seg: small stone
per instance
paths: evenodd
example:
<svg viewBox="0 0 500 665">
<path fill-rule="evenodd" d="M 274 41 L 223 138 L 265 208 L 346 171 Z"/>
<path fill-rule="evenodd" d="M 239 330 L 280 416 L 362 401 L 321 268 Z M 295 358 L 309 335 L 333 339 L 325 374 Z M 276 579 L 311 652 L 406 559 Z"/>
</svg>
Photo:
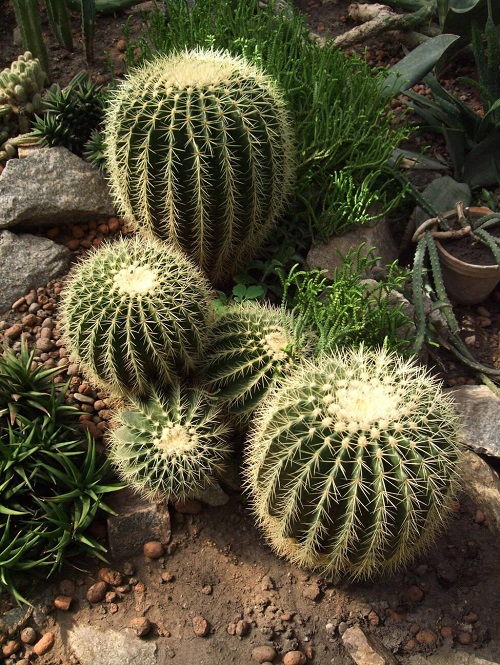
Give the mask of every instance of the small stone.
<svg viewBox="0 0 500 665">
<path fill-rule="evenodd" d="M 418 645 L 417 641 L 416 640 L 412 638 L 403 646 L 404 651 L 407 652 L 414 650 Z"/>
<path fill-rule="evenodd" d="M 79 366 L 76 364 L 71 364 L 67 366 L 66 372 L 69 376 L 73 376 L 78 374 L 79 370 Z"/>
<path fill-rule="evenodd" d="M 43 635 L 43 637 L 34 645 L 33 650 L 36 655 L 39 656 L 43 655 L 53 647 L 55 639 L 55 636 L 53 632 L 48 632 Z"/>
<path fill-rule="evenodd" d="M 145 617 L 137 617 L 132 619 L 130 623 L 130 627 L 135 633 L 139 637 L 143 637 L 147 635 L 151 631 L 152 625 L 150 621 Z"/>
<path fill-rule="evenodd" d="M 420 644 L 431 645 L 435 644 L 438 638 L 437 634 L 432 630 L 428 628 L 424 628 L 418 632 L 415 636 L 416 641 Z"/>
<path fill-rule="evenodd" d="M 175 580 L 175 576 L 171 573 L 168 571 L 163 571 L 161 575 L 162 582 L 171 582 Z"/>
<path fill-rule="evenodd" d="M 164 555 L 165 551 L 163 545 L 158 541 L 149 541 L 144 544 L 143 551 L 145 556 L 151 559 L 159 559 Z"/>
<path fill-rule="evenodd" d="M 119 595 L 115 592 L 117 591 L 111 591 L 107 592 L 104 599 L 106 603 L 113 603 L 117 600 L 118 596 Z"/>
<path fill-rule="evenodd" d="M 18 661 L 17 661 L 16 665 L 29 665 L 29 660 L 24 658 Z"/>
<path fill-rule="evenodd" d="M 115 603 L 110 603 L 109 608 L 110 613 L 113 614 L 117 613 L 119 608 L 118 609 L 118 605 Z"/>
<path fill-rule="evenodd" d="M 103 581 L 112 586 L 118 586 L 122 584 L 123 578 L 120 572 L 107 567 L 105 567 L 100 569 L 98 575 L 99 579 Z"/>
<path fill-rule="evenodd" d="M 134 586 L 134 592 L 137 593 L 145 593 L 146 591 L 146 586 L 144 582 L 140 581 L 138 581 Z"/>
<path fill-rule="evenodd" d="M 3 655 L 7 658 L 16 653 L 21 647 L 20 643 L 18 641 L 14 640 L 10 640 L 2 647 L 2 651 Z"/>
<path fill-rule="evenodd" d="M 62 611 L 69 611 L 71 604 L 72 600 L 72 596 L 60 595 L 54 599 L 54 606 L 58 609 Z"/>
<path fill-rule="evenodd" d="M 308 645 L 303 648 L 303 650 L 305 655 L 307 659 L 312 660 L 314 657 L 314 650 L 312 646 L 310 645 Z"/>
<path fill-rule="evenodd" d="M 49 339 L 42 338 L 40 337 L 36 342 L 35 346 L 36 346 L 37 351 L 41 352 L 42 353 L 47 353 L 53 349 L 53 341 Z"/>
<path fill-rule="evenodd" d="M 243 620 L 239 620 L 236 624 L 235 629 L 235 633 L 233 633 L 239 637 L 241 637 L 247 635 L 250 629 L 250 625 L 247 621 Z"/>
<path fill-rule="evenodd" d="M 203 637 L 208 634 L 210 629 L 210 625 L 208 621 L 202 616 L 195 616 L 192 621 L 193 629 L 194 633 L 198 636 Z"/>
<path fill-rule="evenodd" d="M 474 522 L 477 524 L 481 524 L 485 522 L 486 518 L 486 516 L 484 512 L 478 509 L 479 510 L 476 510 L 474 518 Z"/>
<path fill-rule="evenodd" d="M 23 327 L 20 323 L 16 323 L 4 331 L 4 336 L 11 339 L 15 339 L 19 337 L 22 333 Z"/>
<path fill-rule="evenodd" d="M 271 662 L 275 659 L 277 654 L 275 649 L 271 646 L 266 645 L 262 645 L 254 648 L 251 655 L 252 659 L 256 661 L 262 665 L 267 661 Z"/>
<path fill-rule="evenodd" d="M 305 654 L 300 651 L 289 651 L 284 655 L 283 662 L 284 665 L 305 665 L 307 659 L 306 658 Z"/>
<path fill-rule="evenodd" d="M 124 575 L 130 576 L 134 575 L 136 569 L 134 564 L 129 561 L 125 561 L 127 562 L 124 562 L 122 567 Z"/>
<path fill-rule="evenodd" d="M 119 593 L 128 593 L 131 591 L 131 587 L 129 584 L 125 584 L 116 587 L 116 591 Z"/>
<path fill-rule="evenodd" d="M 318 600 L 321 593 L 321 591 L 317 582 L 313 581 L 310 585 L 305 586 L 302 593 L 303 597 L 307 598 L 314 601 Z"/>
<path fill-rule="evenodd" d="M 236 624 L 233 622 L 227 625 L 226 632 L 230 635 L 234 636 L 236 633 Z"/>
<path fill-rule="evenodd" d="M 483 306 L 479 306 L 477 309 L 477 314 L 480 316 L 485 317 L 489 317 L 491 316 L 490 311 Z"/>
<path fill-rule="evenodd" d="M 443 638 L 449 638 L 453 637 L 453 631 L 451 627 L 449 626 L 444 626 L 440 629 L 440 633 Z"/>
<path fill-rule="evenodd" d="M 24 326 L 27 326 L 32 327 L 39 324 L 40 319 L 34 314 L 32 313 L 31 313 L 24 315 L 21 321 Z"/>
<path fill-rule="evenodd" d="M 36 631 L 31 627 L 26 627 L 21 631 L 20 636 L 21 641 L 25 644 L 34 644 L 36 641 Z"/>
<path fill-rule="evenodd" d="M 100 602 L 104 599 L 107 589 L 107 585 L 105 581 L 100 581 L 92 585 L 91 585 L 87 591 L 87 599 L 89 602 L 94 604 Z"/>
<path fill-rule="evenodd" d="M 380 625 L 381 621 L 379 615 L 373 610 L 371 610 L 368 615 L 368 620 L 371 625 L 376 626 Z"/>
<path fill-rule="evenodd" d="M 92 405 L 94 405 L 95 400 L 93 399 L 95 398 L 80 393 L 76 391 L 73 395 L 73 396 L 75 400 L 81 403 Z"/>
<path fill-rule="evenodd" d="M 274 580 L 268 575 L 266 575 L 262 578 L 261 583 L 261 589 L 264 591 L 273 590 L 276 588 Z"/>
<path fill-rule="evenodd" d="M 202 509 L 202 504 L 200 500 L 194 499 L 187 499 L 183 501 L 178 501 L 174 503 L 174 507 L 177 512 L 181 514 L 190 514 L 194 515 L 200 513 Z"/>
<path fill-rule="evenodd" d="M 288 622 L 292 620 L 293 618 L 293 614 L 290 612 L 285 612 L 285 613 L 281 615 L 281 621 Z"/>
<path fill-rule="evenodd" d="M 465 337 L 464 341 L 467 346 L 474 346 L 476 342 L 476 336 L 474 335 L 469 336 Z"/>
<path fill-rule="evenodd" d="M 211 585 L 205 585 L 202 589 L 202 593 L 206 595 L 210 595 L 213 593 L 213 589 Z"/>
<path fill-rule="evenodd" d="M 412 585 L 407 591 L 407 594 L 410 601 L 415 602 L 419 602 L 423 599 L 424 595 L 424 593 L 421 588 L 416 585 Z"/>
<path fill-rule="evenodd" d="M 463 645 L 467 645 L 471 644 L 472 640 L 472 635 L 466 632 L 462 632 L 458 634 L 457 638 L 459 643 Z"/>
<path fill-rule="evenodd" d="M 467 623 L 472 624 L 476 623 L 479 619 L 478 615 L 474 612 L 469 612 L 468 614 L 464 616 L 464 621 Z"/>
</svg>

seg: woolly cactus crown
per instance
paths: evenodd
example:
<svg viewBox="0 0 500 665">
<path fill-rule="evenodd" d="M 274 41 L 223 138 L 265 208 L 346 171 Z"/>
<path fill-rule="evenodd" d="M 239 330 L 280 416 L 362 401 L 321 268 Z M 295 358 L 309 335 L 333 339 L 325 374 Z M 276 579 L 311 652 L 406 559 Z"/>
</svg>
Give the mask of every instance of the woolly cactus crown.
<svg viewBox="0 0 500 665">
<path fill-rule="evenodd" d="M 188 253 L 215 284 L 223 283 L 260 245 L 280 213 L 291 187 L 293 166 L 291 130 L 282 98 L 271 79 L 245 60 L 222 51 L 196 49 L 167 56 L 161 56 L 137 69 L 116 90 L 108 106 L 105 124 L 105 152 L 112 193 L 123 215 L 136 223 L 137 227 L 174 243 Z"/>
<path fill-rule="evenodd" d="M 456 417 L 451 400 L 440 392 L 438 382 L 412 361 L 405 361 L 386 351 L 360 350 L 321 356 L 313 362 L 305 362 L 277 388 L 257 413 L 250 438 L 245 483 L 251 495 L 256 515 L 273 548 L 297 564 L 321 570 L 334 576 L 366 577 L 404 564 L 431 541 L 444 519 L 456 486 L 461 450 L 458 443 Z"/>
</svg>

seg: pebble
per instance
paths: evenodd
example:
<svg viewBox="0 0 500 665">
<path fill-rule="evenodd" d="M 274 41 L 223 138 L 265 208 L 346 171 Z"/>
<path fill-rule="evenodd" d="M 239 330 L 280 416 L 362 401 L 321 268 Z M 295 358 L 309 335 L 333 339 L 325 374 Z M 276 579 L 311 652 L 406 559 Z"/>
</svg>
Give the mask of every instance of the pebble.
<svg viewBox="0 0 500 665">
<path fill-rule="evenodd" d="M 318 583 L 313 581 L 312 583 L 304 588 L 302 593 L 303 597 L 314 601 L 318 600 L 321 593 Z"/>
<path fill-rule="evenodd" d="M 172 573 L 168 571 L 164 571 L 161 575 L 162 582 L 171 582 L 175 580 L 175 576 Z"/>
<path fill-rule="evenodd" d="M 143 637 L 147 635 L 151 631 L 152 625 L 150 621 L 145 617 L 136 617 L 130 621 L 130 626 L 135 633 L 139 637 Z"/>
<path fill-rule="evenodd" d="M 407 590 L 407 594 L 410 601 L 415 602 L 419 602 L 423 599 L 424 595 L 424 593 L 422 589 L 418 586 L 417 585 L 413 585 Z"/>
<path fill-rule="evenodd" d="M 210 624 L 203 616 L 199 615 L 194 617 L 192 621 L 193 629 L 194 633 L 198 636 L 203 637 L 208 634 L 210 629 Z"/>
<path fill-rule="evenodd" d="M 121 573 L 108 567 L 104 567 L 99 570 L 98 575 L 98 579 L 112 586 L 117 586 L 121 585 L 123 581 L 123 577 Z"/>
<path fill-rule="evenodd" d="M 117 595 L 116 591 L 110 591 L 108 592 L 107 592 L 104 599 L 106 603 L 114 603 L 118 598 L 118 593 Z"/>
<path fill-rule="evenodd" d="M 368 615 L 368 620 L 371 625 L 376 626 L 380 625 L 381 621 L 379 615 L 373 610 L 371 610 Z"/>
<path fill-rule="evenodd" d="M 131 591 L 131 587 L 129 584 L 125 584 L 116 587 L 116 591 L 119 593 L 128 593 Z"/>
<path fill-rule="evenodd" d="M 275 649 L 271 646 L 266 645 L 262 645 L 254 648 L 251 655 L 252 659 L 256 661 L 262 665 L 267 662 L 272 662 L 276 657 L 277 653 Z"/>
<path fill-rule="evenodd" d="M 164 555 L 165 551 L 163 546 L 161 542 L 157 541 L 150 541 L 143 544 L 145 545 L 143 547 L 144 556 L 151 559 L 159 559 Z"/>
<path fill-rule="evenodd" d="M 195 515 L 200 513 L 202 509 L 202 502 L 196 499 L 187 499 L 183 501 L 178 501 L 174 503 L 174 507 L 177 512 L 181 514 L 190 514 Z"/>
<path fill-rule="evenodd" d="M 91 585 L 87 591 L 87 600 L 91 603 L 96 603 L 100 602 L 104 599 L 107 589 L 107 585 L 105 581 L 100 581 L 92 585 Z"/>
<path fill-rule="evenodd" d="M 23 330 L 23 328 L 22 324 L 18 323 L 17 323 L 7 328 L 4 332 L 4 336 L 10 339 L 17 339 L 21 334 Z"/>
<path fill-rule="evenodd" d="M 73 394 L 74 399 L 79 402 L 84 404 L 95 405 L 95 399 L 91 397 L 77 392 Z"/>
<path fill-rule="evenodd" d="M 21 641 L 25 644 L 34 644 L 36 641 L 36 631 L 31 627 L 26 627 L 21 631 L 20 636 Z"/>
<path fill-rule="evenodd" d="M 238 637 L 242 637 L 248 634 L 248 633 L 250 629 L 250 625 L 247 621 L 243 620 L 239 620 L 236 624 L 235 629 L 235 633 Z"/>
<path fill-rule="evenodd" d="M 4 657 L 9 657 L 17 652 L 21 647 L 20 643 L 18 641 L 14 640 L 9 640 L 2 648 L 2 652 Z"/>
<path fill-rule="evenodd" d="M 453 631 L 451 627 L 449 626 L 443 626 L 440 631 L 441 636 L 444 638 L 449 638 L 453 636 Z"/>
<path fill-rule="evenodd" d="M 464 616 L 464 621 L 467 623 L 472 624 L 477 622 L 479 618 L 477 614 L 474 612 L 469 612 L 468 614 Z"/>
<path fill-rule="evenodd" d="M 457 638 L 459 643 L 463 645 L 467 645 L 471 644 L 472 640 L 472 636 L 470 633 L 464 632 L 460 632 L 462 633 L 459 633 Z"/>
<path fill-rule="evenodd" d="M 136 569 L 134 563 L 130 562 L 131 561 L 127 561 L 123 563 L 122 568 L 123 572 L 126 576 L 130 576 L 134 575 Z"/>
<path fill-rule="evenodd" d="M 433 630 L 425 628 L 418 632 L 415 636 L 416 641 L 420 644 L 431 645 L 435 644 L 438 638 L 437 634 Z"/>
<path fill-rule="evenodd" d="M 53 632 L 48 632 L 43 635 L 43 637 L 34 645 L 33 649 L 34 653 L 38 656 L 40 656 L 44 654 L 51 649 L 54 644 L 55 636 Z"/>
<path fill-rule="evenodd" d="M 283 662 L 284 665 L 305 665 L 307 659 L 306 658 L 305 654 L 300 651 L 289 651 L 284 655 Z"/>
<path fill-rule="evenodd" d="M 206 595 L 211 595 L 213 592 L 213 587 L 210 585 L 205 585 L 202 589 L 202 593 Z"/>
<path fill-rule="evenodd" d="M 146 591 L 146 586 L 144 582 L 140 581 L 138 581 L 134 586 L 134 592 L 137 593 L 145 593 Z"/>
<path fill-rule="evenodd" d="M 54 606 L 58 609 L 62 611 L 68 611 L 70 608 L 72 600 L 72 596 L 60 595 L 54 599 Z"/>
</svg>

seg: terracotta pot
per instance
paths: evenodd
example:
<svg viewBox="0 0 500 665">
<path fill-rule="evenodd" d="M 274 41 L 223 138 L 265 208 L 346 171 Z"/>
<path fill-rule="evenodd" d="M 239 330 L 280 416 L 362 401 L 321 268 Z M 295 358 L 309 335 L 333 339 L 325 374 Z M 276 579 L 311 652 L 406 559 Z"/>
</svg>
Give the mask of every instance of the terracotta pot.
<svg viewBox="0 0 500 665">
<path fill-rule="evenodd" d="M 459 304 L 471 305 L 478 304 L 486 299 L 500 281 L 500 268 L 497 264 L 489 265 L 478 265 L 465 262 L 455 257 L 444 248 L 436 237 L 434 238 L 440 259 L 444 283 L 449 297 Z M 478 219 L 483 216 L 492 213 L 490 209 L 481 207 L 467 209 L 469 216 L 473 219 Z M 457 211 L 450 211 L 442 215 L 451 221 L 457 218 Z"/>
</svg>

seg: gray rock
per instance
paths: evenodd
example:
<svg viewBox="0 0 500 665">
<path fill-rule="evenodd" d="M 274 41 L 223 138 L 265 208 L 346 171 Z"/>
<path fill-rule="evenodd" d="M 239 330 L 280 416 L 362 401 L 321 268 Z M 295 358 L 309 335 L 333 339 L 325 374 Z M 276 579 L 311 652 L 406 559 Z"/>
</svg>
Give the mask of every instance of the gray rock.
<svg viewBox="0 0 500 665">
<path fill-rule="evenodd" d="M 409 656 L 408 665 L 499 665 L 500 661 L 498 658 L 490 659 L 489 657 L 483 658 L 467 652 L 463 651 L 446 650 L 445 654 L 441 652 L 425 656 L 417 654 Z"/>
<path fill-rule="evenodd" d="M 342 636 L 343 643 L 351 657 L 357 665 L 397 665 L 398 662 L 391 652 L 389 652 L 379 639 L 366 633 L 358 624 L 345 630 Z"/>
<path fill-rule="evenodd" d="M 68 632 L 68 641 L 70 647 L 82 665 L 157 665 L 157 644 L 153 641 L 146 641 L 135 638 L 132 634 L 123 633 L 113 630 L 99 630 L 91 626 L 76 626 Z"/>
<path fill-rule="evenodd" d="M 477 453 L 484 454 L 500 458 L 500 439 L 499 435 L 500 411 L 500 399 L 486 385 L 465 385 L 445 391 L 452 394 L 455 401 L 460 422 L 462 442 Z"/>
<path fill-rule="evenodd" d="M 16 300 L 33 289 L 44 285 L 66 270 L 69 262 L 70 252 L 66 247 L 59 245 L 48 239 L 28 234 L 21 234 L 17 235 L 4 229 L 0 234 L 0 312 L 6 312 Z"/>
<path fill-rule="evenodd" d="M 326 244 L 320 243 L 313 245 L 306 258 L 306 263 L 309 269 L 323 269 L 328 270 L 328 277 L 333 277 L 334 270 L 342 266 L 343 262 L 337 252 L 344 256 L 352 249 L 357 249 L 362 243 L 366 243 L 361 252 L 362 256 L 366 255 L 371 247 L 375 248 L 375 255 L 380 258 L 378 265 L 383 266 L 390 264 L 398 258 L 398 252 L 386 219 L 382 218 L 375 226 L 362 226 L 340 236 L 333 237 Z"/>
<path fill-rule="evenodd" d="M 23 159 L 10 159 L 0 177 L 0 228 L 21 226 L 25 229 L 69 223 L 80 223 L 104 216 L 114 216 L 114 206 L 106 184 L 98 169 L 78 157 L 64 147 L 39 149 Z"/>
<path fill-rule="evenodd" d="M 481 458 L 475 452 L 469 451 L 466 454 L 463 466 L 463 484 L 464 490 L 472 499 L 477 507 L 481 509 L 487 517 L 490 528 L 500 537 L 500 480 L 497 473 Z"/>
<path fill-rule="evenodd" d="M 148 502 L 133 494 L 130 490 L 126 489 L 116 493 L 110 498 L 109 503 L 118 514 L 107 519 L 109 548 L 111 556 L 116 559 L 122 559 L 143 553 L 143 543 L 154 540 L 166 545 L 170 540 L 171 534 L 170 516 L 166 502 Z"/>
<path fill-rule="evenodd" d="M 192 498 L 195 498 L 210 506 L 219 506 L 226 505 L 229 500 L 229 496 L 224 492 L 220 486 L 214 484 L 195 494 L 193 494 Z"/>
</svg>

